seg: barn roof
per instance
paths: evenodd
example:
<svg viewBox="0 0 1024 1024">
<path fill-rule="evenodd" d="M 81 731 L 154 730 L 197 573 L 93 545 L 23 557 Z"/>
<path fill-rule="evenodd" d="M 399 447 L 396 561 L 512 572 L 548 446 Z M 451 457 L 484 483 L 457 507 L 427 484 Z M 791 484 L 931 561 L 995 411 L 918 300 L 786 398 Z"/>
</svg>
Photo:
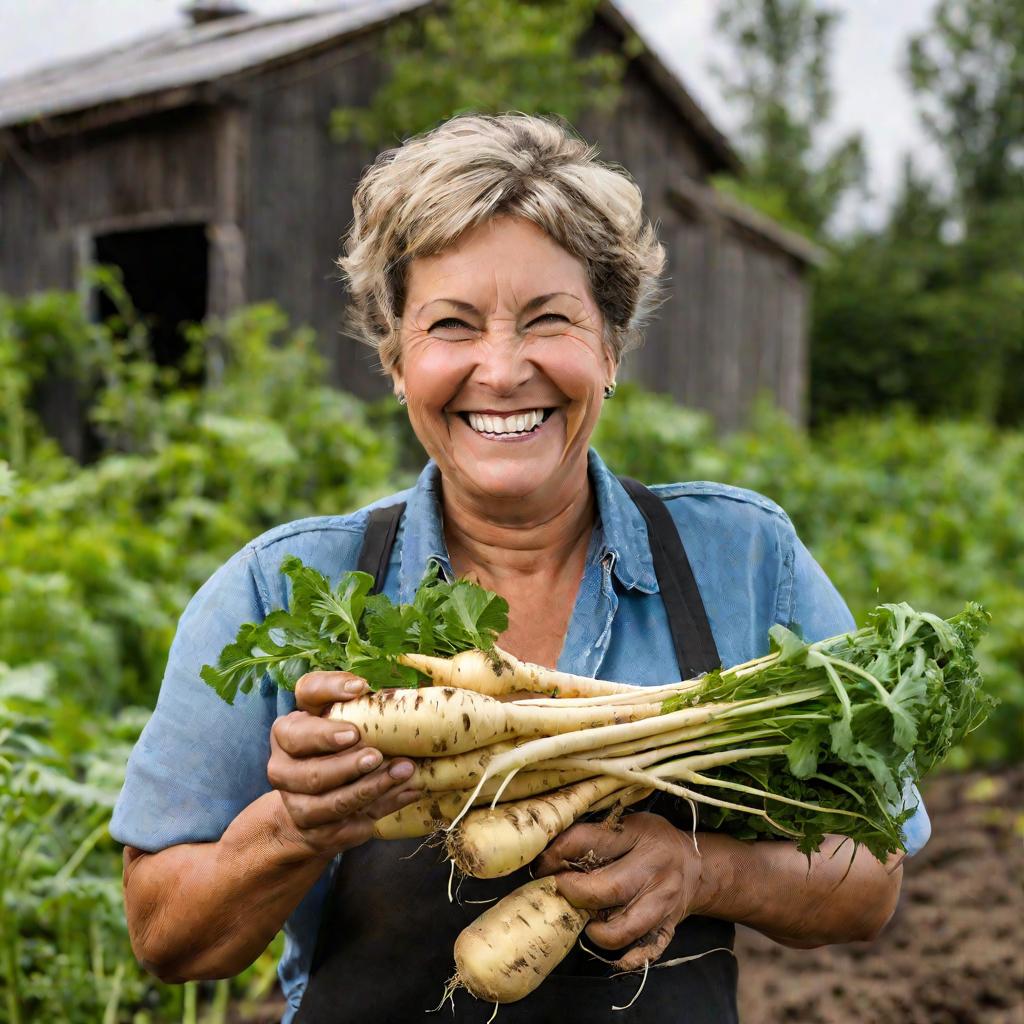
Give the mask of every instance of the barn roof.
<svg viewBox="0 0 1024 1024">
<path fill-rule="evenodd" d="M 0 128 L 74 114 L 110 104 L 180 90 L 252 72 L 364 30 L 411 10 L 427 5 L 433 0 L 334 0 L 329 5 L 273 16 L 246 14 L 195 24 L 189 23 L 79 58 L 0 82 Z M 716 128 L 679 79 L 648 49 L 640 59 L 657 85 L 664 92 L 725 169 L 737 170 L 741 162 L 725 136 Z M 621 31 L 638 31 L 613 0 L 606 0 L 601 9 L 602 17 Z"/>
</svg>

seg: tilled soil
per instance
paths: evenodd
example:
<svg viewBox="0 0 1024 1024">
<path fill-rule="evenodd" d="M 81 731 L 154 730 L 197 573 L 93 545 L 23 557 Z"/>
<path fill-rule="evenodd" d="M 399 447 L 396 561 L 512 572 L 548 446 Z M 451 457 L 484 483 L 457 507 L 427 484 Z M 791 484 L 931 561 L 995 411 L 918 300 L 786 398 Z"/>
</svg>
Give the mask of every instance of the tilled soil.
<svg viewBox="0 0 1024 1024">
<path fill-rule="evenodd" d="M 900 906 L 885 932 L 875 942 L 802 950 L 786 949 L 749 930 L 740 928 L 736 947 L 740 965 L 740 1007 L 744 1024 L 1024 1024 L 1024 769 L 1016 768 L 998 773 L 940 776 L 925 785 L 924 796 L 933 824 L 932 838 L 923 851 L 906 863 Z"/>
</svg>

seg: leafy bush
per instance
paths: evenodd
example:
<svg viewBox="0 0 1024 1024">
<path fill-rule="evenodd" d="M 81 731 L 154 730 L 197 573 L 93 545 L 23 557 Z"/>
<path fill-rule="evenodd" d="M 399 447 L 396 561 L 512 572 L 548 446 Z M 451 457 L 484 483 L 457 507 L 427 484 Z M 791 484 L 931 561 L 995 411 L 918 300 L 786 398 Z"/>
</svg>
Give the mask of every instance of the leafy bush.
<svg viewBox="0 0 1024 1024">
<path fill-rule="evenodd" d="M 237 548 L 273 524 L 306 515 L 349 510 L 395 488 L 397 444 L 358 400 L 323 386 L 324 368 L 308 333 L 288 333 L 282 315 L 270 306 L 247 309 L 225 325 L 192 330 L 193 350 L 214 346 L 226 356 L 218 386 L 187 386 L 188 371 L 157 370 L 146 358 L 146 336 L 126 309 L 119 324 L 95 325 L 78 316 L 75 296 L 42 295 L 20 302 L 0 302 L 0 590 L 0 1021 L 105 1022 L 194 1019 L 197 987 L 167 988 L 140 972 L 130 951 L 120 898 L 120 853 L 105 831 L 129 751 L 153 704 L 177 618 L 193 591 Z M 31 408 L 35 390 L 45 375 L 70 364 L 82 393 L 92 397 L 91 424 L 106 448 L 102 458 L 83 468 L 62 454 Z M 276 956 L 272 950 L 249 973 L 242 987 L 263 992 L 272 982 Z M 227 986 L 210 986 L 212 1020 L 223 1020 Z"/>
</svg>

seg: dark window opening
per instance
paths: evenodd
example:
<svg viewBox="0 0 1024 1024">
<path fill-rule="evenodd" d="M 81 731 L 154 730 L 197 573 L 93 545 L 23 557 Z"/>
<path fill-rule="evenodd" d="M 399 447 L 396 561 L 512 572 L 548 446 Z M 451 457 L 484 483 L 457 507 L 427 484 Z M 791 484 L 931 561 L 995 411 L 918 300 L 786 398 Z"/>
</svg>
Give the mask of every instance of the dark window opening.
<svg viewBox="0 0 1024 1024">
<path fill-rule="evenodd" d="M 139 317 L 147 324 L 151 358 L 160 366 L 180 366 L 188 348 L 181 332 L 181 323 L 202 321 L 207 311 L 208 271 L 208 245 L 204 224 L 168 226 L 144 230 L 124 231 L 97 236 L 94 241 L 94 259 L 97 264 L 116 265 L 121 271 L 125 288 Z M 97 316 L 104 320 L 117 311 L 109 297 L 101 292 L 98 298 Z"/>
</svg>

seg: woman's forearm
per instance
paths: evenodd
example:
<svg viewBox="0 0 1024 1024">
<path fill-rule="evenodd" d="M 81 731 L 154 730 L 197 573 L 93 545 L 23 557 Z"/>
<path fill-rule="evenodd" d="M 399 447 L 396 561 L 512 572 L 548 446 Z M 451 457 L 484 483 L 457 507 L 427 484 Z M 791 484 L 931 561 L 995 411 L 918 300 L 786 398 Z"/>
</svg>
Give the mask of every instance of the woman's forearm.
<svg viewBox="0 0 1024 1024">
<path fill-rule="evenodd" d="M 853 842 L 829 835 L 818 852 L 809 859 L 791 843 L 770 841 L 746 843 L 722 835 L 702 834 L 698 836 L 701 854 L 701 880 L 693 912 L 745 924 L 784 944 L 802 947 L 872 939 L 880 932 L 896 908 L 903 870 L 897 857 L 884 866 L 861 846 L 854 855 Z"/>
<path fill-rule="evenodd" d="M 125 901 L 133 948 L 142 966 L 166 982 L 229 977 L 242 971 L 259 956 L 331 860 L 309 849 L 290 825 L 277 791 L 258 798 L 238 815 L 218 842 L 178 845 L 150 855 L 126 847 L 124 879 Z"/>
</svg>

